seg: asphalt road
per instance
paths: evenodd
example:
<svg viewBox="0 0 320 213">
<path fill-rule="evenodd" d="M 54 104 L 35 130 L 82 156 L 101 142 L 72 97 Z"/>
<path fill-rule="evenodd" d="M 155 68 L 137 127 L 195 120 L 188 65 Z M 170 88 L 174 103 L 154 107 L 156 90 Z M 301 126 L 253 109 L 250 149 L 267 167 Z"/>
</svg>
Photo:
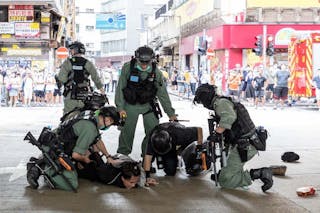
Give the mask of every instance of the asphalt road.
<svg viewBox="0 0 320 213">
<path fill-rule="evenodd" d="M 320 112 L 293 108 L 281 110 L 274 110 L 270 107 L 264 110 L 260 109 L 248 108 L 251 116 L 256 125 L 263 125 L 269 130 L 270 136 L 268 140 L 267 151 L 261 153 L 246 164 L 247 169 L 273 165 L 287 165 L 287 172 L 285 177 L 274 177 L 274 187 L 267 193 L 263 193 L 260 188 L 263 183 L 256 181 L 246 190 L 242 189 L 228 190 L 216 187 L 210 179 L 210 174 L 189 178 L 182 170 L 174 177 L 165 177 L 163 172 L 157 173 L 157 177 L 160 182 L 156 187 L 127 190 L 88 181 L 80 180 L 79 192 L 75 193 L 58 190 L 50 190 L 43 183 L 39 190 L 33 190 L 29 188 L 25 177 L 25 162 L 32 156 L 37 156 L 39 152 L 36 147 L 22 140 L 28 130 L 38 136 L 43 126 L 57 126 L 59 118 L 62 113 L 61 107 L 2 108 L 0 110 L 0 212 L 119 212 L 257 212 L 320 212 L 319 194 L 305 198 L 296 195 L 296 188 L 304 186 L 313 186 L 320 189 L 319 181 L 320 177 L 320 139 L 319 128 Z M 193 106 L 189 100 L 178 101 L 176 97 L 172 97 L 173 102 L 180 119 L 187 119 L 191 121 L 182 124 L 189 126 L 203 126 L 205 138 L 208 134 L 207 119 L 208 111 L 200 106 Z M 111 153 L 116 153 L 119 131 L 113 126 L 103 136 L 106 145 Z M 143 127 L 140 119 L 137 128 L 132 157 L 139 160 L 140 152 L 140 146 L 143 136 Z M 300 155 L 300 160 L 296 163 L 285 163 L 281 161 L 281 154 L 286 151 L 294 151 Z M 165 115 L 160 121 L 164 122 L 168 120 Z"/>
</svg>

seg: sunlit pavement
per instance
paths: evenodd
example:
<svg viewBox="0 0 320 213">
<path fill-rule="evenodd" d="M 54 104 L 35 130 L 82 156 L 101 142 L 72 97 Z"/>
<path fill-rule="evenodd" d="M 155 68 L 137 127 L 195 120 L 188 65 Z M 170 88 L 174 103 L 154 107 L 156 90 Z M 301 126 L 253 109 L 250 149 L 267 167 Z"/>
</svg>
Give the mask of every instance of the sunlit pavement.
<svg viewBox="0 0 320 213">
<path fill-rule="evenodd" d="M 88 181 L 81 179 L 78 193 L 67 192 L 59 190 L 51 190 L 42 185 L 39 190 L 33 190 L 29 188 L 25 177 L 25 162 L 32 156 L 37 156 L 39 152 L 36 147 L 22 140 L 28 130 L 38 136 L 43 126 L 57 126 L 62 111 L 62 107 L 35 107 L 25 108 L 21 107 L 13 108 L 1 107 L 0 112 L 0 141 L 1 145 L 0 154 L 0 212 L 103 212 L 206 212 L 320 212 L 319 195 L 305 198 L 296 195 L 296 189 L 303 186 L 313 186 L 319 189 L 320 169 L 319 165 L 320 161 L 319 129 L 320 112 L 295 108 L 286 108 L 282 110 L 273 110 L 271 106 L 264 109 L 248 108 L 256 125 L 263 125 L 269 130 L 270 135 L 266 152 L 261 152 L 245 166 L 249 169 L 272 165 L 287 165 L 286 177 L 274 177 L 274 186 L 266 194 L 261 191 L 261 181 L 256 181 L 246 190 L 242 189 L 228 190 L 216 187 L 210 179 L 210 174 L 189 178 L 182 170 L 174 177 L 165 177 L 162 171 L 157 174 L 160 184 L 155 187 L 127 190 Z M 181 100 L 172 95 L 173 104 L 180 119 L 191 120 L 182 124 L 189 126 L 203 126 L 205 138 L 208 134 L 207 119 L 208 111 L 202 107 L 192 105 L 190 100 Z M 110 153 L 115 153 L 117 146 L 117 138 L 120 132 L 113 126 L 111 129 L 104 133 L 103 138 Z M 143 136 L 143 127 L 140 119 L 137 128 L 132 157 L 139 160 L 140 152 L 140 146 Z M 285 163 L 281 161 L 281 154 L 286 151 L 294 151 L 300 155 L 300 160 L 296 163 Z M 160 121 L 164 122 L 168 120 L 165 115 Z M 111 103 L 114 96 L 110 95 Z"/>
</svg>

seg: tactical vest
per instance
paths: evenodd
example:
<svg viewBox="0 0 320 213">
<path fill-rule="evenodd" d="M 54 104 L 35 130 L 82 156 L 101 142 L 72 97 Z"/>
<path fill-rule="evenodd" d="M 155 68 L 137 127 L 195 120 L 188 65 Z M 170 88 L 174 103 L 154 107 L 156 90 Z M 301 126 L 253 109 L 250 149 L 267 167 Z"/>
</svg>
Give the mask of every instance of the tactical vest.
<svg viewBox="0 0 320 213">
<path fill-rule="evenodd" d="M 140 71 L 135 67 L 136 59 L 132 59 L 130 62 L 130 73 L 126 88 L 123 89 L 123 93 L 125 101 L 130 104 L 138 104 L 136 103 L 142 104 L 149 103 L 154 99 L 156 95 L 157 89 L 155 85 L 155 80 L 156 76 L 155 71 L 156 67 L 156 63 L 152 62 L 152 69 L 145 80 L 141 79 Z"/>
<path fill-rule="evenodd" d="M 252 120 L 251 119 L 249 114 L 247 110 L 244 106 L 244 105 L 239 102 L 235 102 L 229 97 L 228 97 L 223 96 L 219 98 L 225 98 L 232 102 L 234 104 L 234 108 L 236 112 L 237 116 L 237 117 L 236 121 L 232 124 L 231 130 L 226 130 L 225 137 L 226 142 L 230 144 L 231 143 L 235 143 L 236 140 L 247 136 L 250 137 L 250 133 L 254 133 L 255 126 Z M 217 116 L 218 121 L 220 121 L 220 117 Z"/>
<path fill-rule="evenodd" d="M 89 73 L 85 68 L 86 62 L 87 64 L 87 59 L 86 59 L 82 57 L 74 57 L 70 59 L 70 61 L 72 65 L 72 70 L 68 75 L 68 79 L 64 86 L 65 86 L 65 90 L 64 95 L 65 97 L 71 90 L 71 99 L 80 100 L 84 100 L 87 96 L 90 89 L 90 86 Z"/>
<path fill-rule="evenodd" d="M 68 118 L 62 121 L 62 122 L 57 129 L 58 139 L 59 137 L 60 144 L 63 148 L 64 152 L 65 153 L 71 156 L 73 148 L 75 147 L 78 137 L 74 132 L 73 128 L 72 128 L 74 124 L 81 120 L 86 120 L 90 121 L 96 126 L 97 126 L 97 122 L 95 118 L 94 117 L 93 111 L 85 110 L 87 111 L 73 111 L 75 112 L 69 114 Z M 98 137 L 91 143 L 93 144 L 97 142 L 96 140 L 100 135 L 96 136 Z"/>
</svg>

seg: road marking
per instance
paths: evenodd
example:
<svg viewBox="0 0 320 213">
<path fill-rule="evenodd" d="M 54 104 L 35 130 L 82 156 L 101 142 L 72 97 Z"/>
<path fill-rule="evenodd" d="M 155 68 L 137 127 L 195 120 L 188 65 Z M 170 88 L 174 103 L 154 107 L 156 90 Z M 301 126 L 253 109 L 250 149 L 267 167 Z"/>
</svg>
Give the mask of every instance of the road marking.
<svg viewBox="0 0 320 213">
<path fill-rule="evenodd" d="M 26 162 L 22 160 L 16 167 L 4 167 L 0 168 L 0 175 L 3 174 L 8 174 L 12 173 L 12 174 L 9 179 L 9 182 L 11 182 L 21 177 L 26 175 L 27 172 L 26 167 Z"/>
</svg>

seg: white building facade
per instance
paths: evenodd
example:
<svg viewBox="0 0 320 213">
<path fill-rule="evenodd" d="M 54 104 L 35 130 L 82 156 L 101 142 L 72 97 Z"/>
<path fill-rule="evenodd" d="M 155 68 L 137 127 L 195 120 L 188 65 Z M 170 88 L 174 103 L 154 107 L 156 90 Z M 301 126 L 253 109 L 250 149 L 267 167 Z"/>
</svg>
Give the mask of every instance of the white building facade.
<svg viewBox="0 0 320 213">
<path fill-rule="evenodd" d="M 101 47 L 100 30 L 96 30 L 96 15 L 101 13 L 101 0 L 90 0 L 90 4 L 87 0 L 76 0 L 75 4 L 76 8 L 76 18 L 75 16 L 76 22 L 76 40 L 81 42 L 85 45 L 86 51 L 86 55 L 90 57 L 100 57 L 101 53 Z"/>
</svg>

